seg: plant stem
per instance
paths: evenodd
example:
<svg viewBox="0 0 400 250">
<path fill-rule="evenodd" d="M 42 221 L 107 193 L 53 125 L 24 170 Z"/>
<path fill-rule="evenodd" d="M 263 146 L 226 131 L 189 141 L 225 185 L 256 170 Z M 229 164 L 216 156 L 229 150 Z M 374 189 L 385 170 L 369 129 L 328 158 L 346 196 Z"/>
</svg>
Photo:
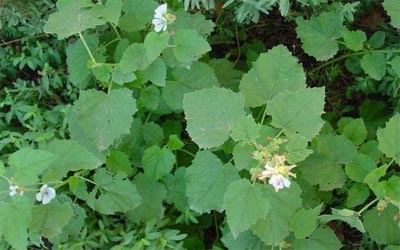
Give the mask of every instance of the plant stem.
<svg viewBox="0 0 400 250">
<path fill-rule="evenodd" d="M 0 177 L 7 181 L 7 182 L 11 183 L 11 180 L 8 178 L 2 175 L 0 175 Z"/>
<path fill-rule="evenodd" d="M 329 65 L 340 61 L 350 57 L 355 56 L 367 54 L 372 53 L 400 53 L 400 50 L 364 50 L 366 51 L 362 51 L 345 54 L 336 58 L 331 59 L 331 60 L 321 64 L 308 72 L 310 74 L 312 74 L 325 67 Z"/>
<path fill-rule="evenodd" d="M 277 139 L 280 135 L 282 135 L 284 131 L 282 128 L 279 133 L 273 138 Z"/>
<path fill-rule="evenodd" d="M 395 159 L 393 158 L 388 164 L 388 166 L 390 166 L 394 163 Z"/>
<path fill-rule="evenodd" d="M 120 38 L 116 38 L 114 39 L 103 46 L 107 48 L 108 46 L 117 41 L 122 40 Z"/>
<path fill-rule="evenodd" d="M 87 44 L 81 32 L 77 33 L 79 34 L 79 36 L 83 43 L 92 61 L 93 61 L 96 65 L 97 63 L 93 55 L 90 50 L 90 49 Z"/>
<path fill-rule="evenodd" d="M 217 212 L 213 211 L 214 223 L 216 235 L 216 239 L 220 239 L 218 224 L 216 213 Z"/>
<path fill-rule="evenodd" d="M 108 89 L 107 94 L 111 94 L 110 93 L 112 89 L 112 85 L 113 83 L 111 79 L 110 78 L 109 85 Z"/>
<path fill-rule="evenodd" d="M 241 50 L 239 38 L 238 29 L 237 25 L 235 25 L 235 29 L 236 41 L 238 50 L 238 54 L 236 59 L 234 63 L 234 67 L 236 65 L 239 60 L 241 56 Z"/>
<path fill-rule="evenodd" d="M 267 103 L 266 105 L 265 103 L 263 113 L 260 124 L 263 125 L 263 123 L 264 123 L 267 112 L 266 111 L 266 107 Z"/>
<path fill-rule="evenodd" d="M 357 212 L 359 216 L 367 209 L 371 206 L 378 201 L 380 200 L 377 198 L 374 199 L 374 200 L 369 203 L 360 210 Z"/>
<path fill-rule="evenodd" d="M 118 40 L 121 40 L 122 39 L 117 29 L 114 24 L 110 23 L 118 38 Z"/>
<path fill-rule="evenodd" d="M 193 157 L 194 159 L 195 155 L 196 154 L 191 153 L 191 152 L 184 149 L 178 149 L 178 150 L 187 154 Z"/>
<path fill-rule="evenodd" d="M 91 180 L 81 176 L 77 175 L 74 176 L 76 177 L 90 183 L 95 185 L 107 191 L 109 191 L 109 189 Z"/>
</svg>

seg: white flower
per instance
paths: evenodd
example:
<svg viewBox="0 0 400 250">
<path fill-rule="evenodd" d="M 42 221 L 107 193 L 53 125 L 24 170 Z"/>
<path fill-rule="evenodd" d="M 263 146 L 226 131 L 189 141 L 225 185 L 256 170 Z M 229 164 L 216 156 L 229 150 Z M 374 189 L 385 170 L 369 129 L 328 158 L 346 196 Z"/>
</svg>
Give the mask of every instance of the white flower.
<svg viewBox="0 0 400 250">
<path fill-rule="evenodd" d="M 269 183 L 270 184 L 274 187 L 276 192 L 285 187 L 290 187 L 291 183 L 289 180 L 290 179 L 285 178 L 282 174 L 278 174 L 274 175 L 270 178 Z"/>
<path fill-rule="evenodd" d="M 40 188 L 40 192 L 36 194 L 36 200 L 40 202 L 42 202 L 42 204 L 47 204 L 56 196 L 56 192 L 54 188 L 46 186 L 48 185 L 46 184 L 45 184 Z"/>
<path fill-rule="evenodd" d="M 267 164 L 264 166 L 265 170 L 263 171 L 262 171 L 258 178 L 261 180 L 263 180 L 267 178 L 269 178 L 274 175 L 279 174 L 279 171 L 275 168 L 272 167 Z"/>
<path fill-rule="evenodd" d="M 24 192 L 19 186 L 15 185 L 10 185 L 9 188 L 9 192 L 10 190 L 9 195 L 12 196 L 13 196 L 18 193 L 19 195 L 23 195 Z"/>
<path fill-rule="evenodd" d="M 155 26 L 154 29 L 156 32 L 165 31 L 167 30 L 167 21 L 166 17 L 167 13 L 167 5 L 166 3 L 157 7 L 155 11 L 154 17 L 152 21 L 153 25 Z"/>
</svg>

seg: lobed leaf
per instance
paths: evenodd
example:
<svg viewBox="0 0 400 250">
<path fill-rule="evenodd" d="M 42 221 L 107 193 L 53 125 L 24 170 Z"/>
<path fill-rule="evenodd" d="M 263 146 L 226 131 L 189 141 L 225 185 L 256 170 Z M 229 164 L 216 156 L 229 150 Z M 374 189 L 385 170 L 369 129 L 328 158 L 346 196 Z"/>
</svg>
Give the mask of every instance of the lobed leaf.
<svg viewBox="0 0 400 250">
<path fill-rule="evenodd" d="M 187 131 L 194 142 L 201 148 L 209 148 L 221 146 L 229 137 L 232 126 L 245 115 L 244 110 L 244 99 L 241 94 L 239 94 L 227 89 L 213 87 L 215 88 L 199 90 L 184 95 L 183 105 L 187 122 Z"/>
<path fill-rule="evenodd" d="M 104 24 L 105 20 L 101 19 L 95 15 L 92 8 L 88 7 L 84 8 L 83 9 L 82 4 L 86 1 L 82 0 L 75 0 L 71 1 L 67 0 L 58 0 L 57 5 L 58 11 L 50 15 L 48 20 L 44 26 L 44 31 L 47 33 L 56 33 L 60 40 L 68 37 L 82 32 L 88 29 L 95 28 L 96 26 Z"/>
<path fill-rule="evenodd" d="M 69 129 L 72 139 L 85 144 L 94 145 L 98 151 L 103 151 L 113 144 L 114 140 L 118 138 L 124 134 L 128 133 L 132 122 L 132 116 L 137 110 L 135 100 L 132 96 L 132 92 L 127 89 L 118 89 L 112 91 L 108 95 L 103 92 L 95 90 L 89 90 L 81 92 L 79 99 L 74 104 L 68 119 Z"/>
<path fill-rule="evenodd" d="M 192 165 L 187 168 L 185 177 L 186 181 L 186 194 L 188 198 L 190 207 L 193 210 L 199 213 L 210 213 L 212 209 L 221 212 L 223 211 L 223 199 L 229 184 L 239 179 L 240 178 L 234 166 L 230 164 L 223 165 L 216 155 L 209 151 L 199 151 L 194 158 Z"/>
<path fill-rule="evenodd" d="M 243 76 L 239 86 L 240 91 L 246 99 L 246 106 L 253 107 L 264 105 L 274 97 L 279 94 L 285 91 L 296 91 L 305 88 L 305 80 L 306 82 L 305 74 L 301 66 L 298 62 L 297 58 L 293 57 L 289 50 L 284 46 L 280 45 L 273 48 L 266 53 L 261 54 L 254 64 L 251 70 Z"/>
<path fill-rule="evenodd" d="M 325 12 L 320 15 L 316 17 L 314 16 L 309 19 L 311 20 L 305 20 L 301 18 L 296 19 L 297 26 L 296 31 L 298 36 L 302 42 L 304 51 L 315 58 L 319 61 L 324 61 L 329 59 L 333 57 L 338 52 L 339 48 L 338 44 L 337 39 L 341 37 L 341 32 L 345 30 L 345 28 L 339 15 L 335 12 Z"/>
<path fill-rule="evenodd" d="M 238 237 L 239 233 L 246 231 L 260 219 L 265 218 L 268 214 L 272 204 L 269 200 L 268 194 L 265 189 L 265 186 L 257 183 L 251 184 L 247 179 L 242 179 L 232 183 L 229 185 L 224 197 L 224 205 L 226 212 L 227 222 L 234 238 Z"/>
</svg>

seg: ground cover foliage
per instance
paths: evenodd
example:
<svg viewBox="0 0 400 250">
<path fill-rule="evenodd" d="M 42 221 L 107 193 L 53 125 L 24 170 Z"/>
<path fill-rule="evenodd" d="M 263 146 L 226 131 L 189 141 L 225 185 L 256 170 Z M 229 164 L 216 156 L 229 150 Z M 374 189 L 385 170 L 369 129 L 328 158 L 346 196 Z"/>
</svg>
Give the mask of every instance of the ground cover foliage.
<svg viewBox="0 0 400 250">
<path fill-rule="evenodd" d="M 400 137 L 399 90 L 400 78 L 400 5 L 397 0 L 369 1 L 288 0 L 230 1 L 204 0 L 104 0 L 12 1 L 0 0 L 0 249 L 9 249 L 273 249 L 400 249 L 400 233 Z"/>
</svg>

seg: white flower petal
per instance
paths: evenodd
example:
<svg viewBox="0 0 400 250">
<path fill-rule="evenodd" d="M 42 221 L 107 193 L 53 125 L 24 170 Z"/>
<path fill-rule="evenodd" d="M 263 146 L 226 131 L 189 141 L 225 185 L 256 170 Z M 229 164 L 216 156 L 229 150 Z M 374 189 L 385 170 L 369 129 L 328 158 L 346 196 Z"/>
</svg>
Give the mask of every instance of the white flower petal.
<svg viewBox="0 0 400 250">
<path fill-rule="evenodd" d="M 155 26 L 154 29 L 156 32 L 160 32 L 162 29 L 164 32 L 167 28 L 167 22 L 165 18 L 154 18 L 152 21 L 153 25 Z"/>
<path fill-rule="evenodd" d="M 24 192 L 23 191 L 19 186 L 15 185 L 10 185 L 9 188 L 9 192 L 10 190 L 9 195 L 12 196 L 13 196 L 18 193 L 18 194 L 23 195 Z"/>
<path fill-rule="evenodd" d="M 279 189 L 283 189 L 284 187 L 284 179 L 283 181 L 284 177 L 280 174 L 276 174 L 278 175 L 274 175 L 270 178 L 269 183 L 270 184 L 275 188 L 275 191 L 279 191 Z"/>
<path fill-rule="evenodd" d="M 161 16 L 165 13 L 167 12 L 167 3 L 166 3 L 164 4 L 163 4 L 157 7 L 155 11 L 155 15 Z"/>
<path fill-rule="evenodd" d="M 40 192 L 36 194 L 36 200 L 40 202 L 42 201 L 43 197 L 43 196 L 42 192 Z"/>
<path fill-rule="evenodd" d="M 291 183 L 289 179 L 288 178 L 284 178 L 283 176 L 283 185 L 286 187 L 290 187 Z"/>
<path fill-rule="evenodd" d="M 55 199 L 55 196 L 56 194 L 54 189 L 52 188 L 48 188 L 47 192 L 43 197 L 42 203 L 44 204 L 44 205 L 49 203 L 54 197 Z"/>
<path fill-rule="evenodd" d="M 55 198 L 56 194 L 55 188 L 49 187 L 45 184 L 40 188 L 40 192 L 36 194 L 36 200 L 43 202 L 41 203 L 44 204 L 48 204 L 51 200 Z"/>
</svg>

